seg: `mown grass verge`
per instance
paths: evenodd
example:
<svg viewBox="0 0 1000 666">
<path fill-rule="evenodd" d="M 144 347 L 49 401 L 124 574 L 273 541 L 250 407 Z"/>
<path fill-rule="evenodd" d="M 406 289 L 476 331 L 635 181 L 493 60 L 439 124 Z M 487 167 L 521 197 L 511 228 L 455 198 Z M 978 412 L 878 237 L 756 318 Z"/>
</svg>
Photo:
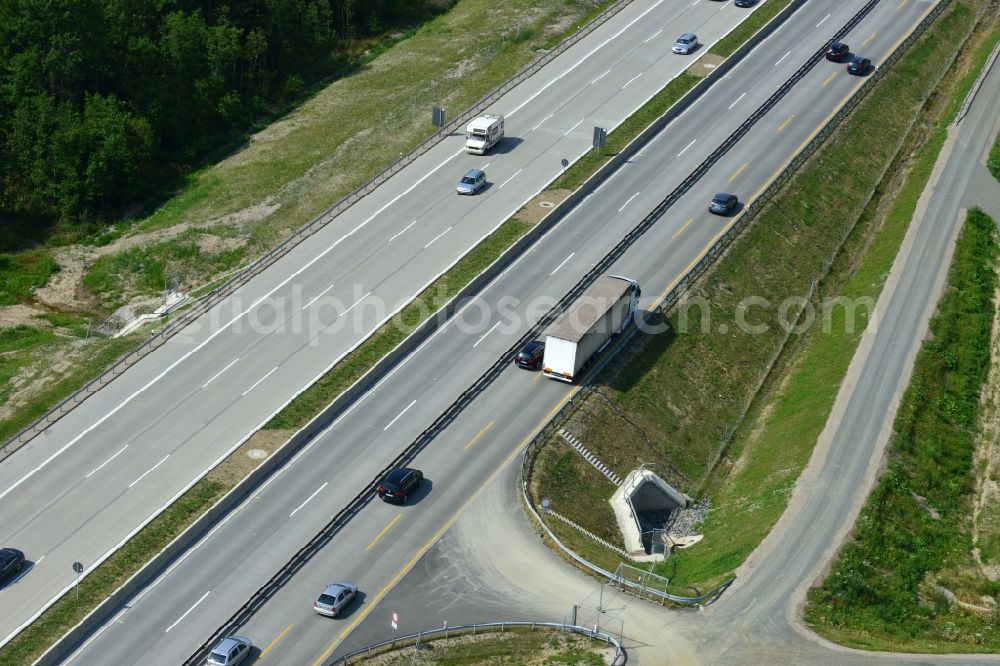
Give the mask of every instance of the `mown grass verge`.
<svg viewBox="0 0 1000 666">
<path fill-rule="evenodd" d="M 673 314 L 668 334 L 637 338 L 622 360 L 596 382 L 605 399 L 587 398 L 573 416 L 576 431 L 588 448 L 622 477 L 641 461 L 651 463 L 662 478 L 692 495 L 712 497 L 714 507 L 704 527 L 705 541 L 678 554 L 674 584 L 680 594 L 689 586 L 709 587 L 729 577 L 779 518 L 815 441 L 795 428 L 820 429 L 842 375 L 864 326 L 867 308 L 857 309 L 853 338 L 847 337 L 846 313 L 841 307 L 830 310 L 829 331 L 813 354 L 813 372 L 786 386 L 787 411 L 773 411 L 763 419 L 773 430 L 730 435 L 785 335 L 776 307 L 787 298 L 805 295 L 821 266 L 836 254 L 844 232 L 861 219 L 817 293 L 817 298 L 838 296 L 876 298 L 909 221 L 912 208 L 871 238 L 879 222 L 873 208 L 863 216 L 886 168 L 893 162 L 925 98 L 933 89 L 976 18 L 966 4 L 956 3 L 918 40 L 802 170 L 790 182 L 743 237 L 692 292 L 699 300 Z M 542 483 L 538 494 L 552 499 L 552 507 L 607 540 L 618 530 L 591 506 Z M 733 321 L 737 305 L 746 296 L 764 297 L 772 305 L 750 309 L 748 321 L 768 326 L 762 335 L 745 332 Z M 916 202 L 941 143 L 918 163 L 921 171 L 905 194 L 906 202 Z M 792 336 L 788 349 L 799 348 L 801 336 Z M 869 131 L 876 122 L 880 132 Z"/>
<path fill-rule="evenodd" d="M 710 49 L 709 53 L 723 57 L 727 57 L 734 52 L 755 33 L 790 3 L 790 0 L 769 0 L 761 7 L 755 10 L 753 14 L 739 25 L 732 32 L 722 39 Z"/>
<path fill-rule="evenodd" d="M 39 370 L 35 367 L 40 363 L 44 365 L 46 358 L 52 358 L 55 351 L 69 345 L 86 345 L 72 349 L 67 358 L 67 370 L 56 379 L 49 378 L 31 399 L 18 407 L 8 418 L 0 420 L 0 442 L 5 442 L 46 413 L 61 401 L 102 373 L 114 362 L 136 346 L 136 337 L 93 339 L 85 342 L 78 339 L 87 332 L 81 323 L 69 328 L 69 333 L 77 339 L 57 337 L 51 330 L 20 326 L 0 332 L 0 342 L 8 353 L 0 354 L 0 402 L 13 400 L 16 389 L 11 380 L 20 373 L 26 373 L 27 379 L 37 379 L 37 373 L 45 372 L 47 368 Z"/>
<path fill-rule="evenodd" d="M 13 666 L 31 664 L 70 628 L 79 623 L 85 616 L 146 563 L 152 555 L 160 551 L 226 491 L 221 483 L 203 478 L 178 500 L 152 521 L 120 549 L 79 583 L 79 603 L 74 591 L 69 592 L 49 608 L 33 623 L 0 649 L 0 663 Z"/>
<path fill-rule="evenodd" d="M 835 641 L 866 649 L 931 652 L 997 651 L 1000 647 L 997 602 L 1000 598 L 1000 584 L 981 574 L 972 556 L 973 468 L 981 390 L 990 366 L 990 345 L 997 277 L 995 269 L 999 252 L 995 222 L 980 210 L 969 212 L 955 250 L 946 290 L 930 323 L 930 337 L 923 345 L 915 363 L 911 382 L 901 401 L 890 446 L 888 470 L 877 483 L 859 517 L 851 541 L 843 547 L 823 585 L 810 591 L 805 617 L 812 628 Z M 977 611 L 962 607 L 950 595 L 982 607 L 984 599 L 994 600 Z"/>
</svg>

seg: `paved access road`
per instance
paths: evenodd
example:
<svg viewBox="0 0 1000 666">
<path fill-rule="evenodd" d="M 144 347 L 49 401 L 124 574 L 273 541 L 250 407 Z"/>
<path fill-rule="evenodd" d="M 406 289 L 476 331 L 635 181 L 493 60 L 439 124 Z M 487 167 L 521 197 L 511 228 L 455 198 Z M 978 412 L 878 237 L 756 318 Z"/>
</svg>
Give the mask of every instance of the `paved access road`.
<svg viewBox="0 0 1000 666">
<path fill-rule="evenodd" d="M 573 161 L 589 147 L 594 126 L 614 127 L 693 60 L 670 54 L 673 34 L 695 29 L 706 44 L 717 40 L 748 14 L 729 5 L 658 0 L 634 3 L 491 107 L 491 111 L 506 114 L 508 137 L 493 154 L 481 157 L 464 154 L 464 137 L 450 137 L 292 251 L 235 294 L 0 464 L 0 544 L 22 548 L 33 565 L 20 580 L 0 591 L 0 645 L 76 580 L 70 565 L 79 560 L 89 571 L 236 447 L 272 415 L 534 195 L 562 169 L 561 160 Z M 491 185 L 476 197 L 455 195 L 457 179 L 472 166 L 485 167 Z"/>
<path fill-rule="evenodd" d="M 526 329 L 526 325 L 569 288 L 755 108 L 865 3 L 842 3 L 835 8 L 816 2 L 807 4 L 727 77 L 495 282 L 351 411 L 344 415 L 271 482 L 148 591 L 135 600 L 78 655 L 76 663 L 175 663 L 234 611 L 390 459 L 408 444 Z M 368 506 L 242 629 L 281 663 L 320 663 L 437 539 L 469 501 L 511 460 L 534 430 L 575 389 L 511 367 L 484 392 L 415 460 L 430 483 L 413 505 L 399 508 L 377 503 Z M 861 82 L 844 74 L 843 65 L 821 62 L 653 228 L 616 263 L 611 272 L 637 277 L 646 287 L 648 303 L 677 278 L 733 220 L 708 215 L 705 204 L 716 190 L 730 187 L 746 199 L 758 192 Z M 889 52 L 931 4 L 879 4 L 850 35 L 877 55 Z M 315 616 L 309 605 L 322 586 L 336 579 L 357 580 L 365 598 L 344 621 Z"/>
<path fill-rule="evenodd" d="M 579 604 L 581 624 L 601 624 L 606 631 L 625 631 L 630 664 L 721 664 L 998 663 L 997 655 L 892 655 L 851 650 L 823 641 L 801 626 L 798 613 L 808 588 L 817 578 L 852 525 L 875 476 L 899 397 L 907 384 L 914 357 L 943 284 L 954 241 L 966 209 L 978 204 L 1000 221 L 1000 186 L 986 171 L 984 159 L 1000 127 L 1000 66 L 994 66 L 966 117 L 953 131 L 919 207 L 918 214 L 893 268 L 878 307 L 877 329 L 867 331 L 840 393 L 833 415 L 779 525 L 739 572 L 738 582 L 715 604 L 701 612 L 673 612 L 615 591 L 577 573 L 544 546 L 513 506 L 518 500 L 514 465 L 483 495 L 412 569 L 347 640 L 347 648 L 387 639 L 389 611 L 398 609 L 402 633 L 449 623 L 540 618 L 559 621 Z M 606 614 L 600 617 L 592 610 L 603 603 Z"/>
</svg>

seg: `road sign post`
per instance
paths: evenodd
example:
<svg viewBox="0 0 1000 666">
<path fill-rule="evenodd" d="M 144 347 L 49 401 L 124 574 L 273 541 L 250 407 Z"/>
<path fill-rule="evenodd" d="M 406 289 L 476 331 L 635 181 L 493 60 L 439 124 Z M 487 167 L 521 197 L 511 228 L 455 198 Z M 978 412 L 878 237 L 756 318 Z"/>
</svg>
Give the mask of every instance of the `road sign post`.
<svg viewBox="0 0 1000 666">
<path fill-rule="evenodd" d="M 83 566 L 81 562 L 74 562 L 72 566 L 75 573 L 77 574 L 76 579 L 75 589 L 76 593 L 76 602 L 79 603 L 79 585 L 80 575 L 83 570 Z"/>
</svg>

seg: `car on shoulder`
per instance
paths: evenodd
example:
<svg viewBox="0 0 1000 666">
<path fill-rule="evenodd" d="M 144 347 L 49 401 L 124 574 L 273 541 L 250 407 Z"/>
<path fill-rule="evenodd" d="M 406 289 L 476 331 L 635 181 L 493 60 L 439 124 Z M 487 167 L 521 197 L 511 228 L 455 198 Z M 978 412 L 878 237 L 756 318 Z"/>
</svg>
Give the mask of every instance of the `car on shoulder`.
<svg viewBox="0 0 1000 666">
<path fill-rule="evenodd" d="M 692 33 L 684 33 L 676 40 L 672 47 L 672 52 L 676 54 L 689 54 L 696 49 L 699 44 L 697 36 Z"/>
<path fill-rule="evenodd" d="M 837 62 L 841 62 L 849 55 L 850 51 L 849 46 L 845 43 L 837 41 L 833 41 L 827 48 L 825 52 L 825 58 L 830 61 Z"/>
<path fill-rule="evenodd" d="M 459 195 L 472 195 L 476 193 L 485 186 L 486 180 L 486 175 L 484 171 L 480 169 L 471 169 L 461 178 L 456 188 Z"/>
<path fill-rule="evenodd" d="M 211 666 L 235 666 L 247 659 L 251 652 L 252 644 L 248 638 L 243 636 L 231 636 L 221 640 L 210 653 L 205 663 Z"/>
<path fill-rule="evenodd" d="M 355 597 L 357 593 L 357 586 L 347 583 L 331 583 L 326 587 L 313 604 L 313 607 L 316 612 L 327 617 L 337 617 L 343 610 Z"/>
<path fill-rule="evenodd" d="M 514 361 L 519 367 L 529 369 L 536 369 L 541 367 L 544 353 L 544 343 L 536 340 L 528 343 L 515 355 Z"/>
<path fill-rule="evenodd" d="M 847 67 L 848 74 L 863 76 L 868 73 L 872 65 L 870 60 L 859 56 L 855 56 L 851 60 Z"/>
<path fill-rule="evenodd" d="M 0 551 L 0 583 L 6 579 L 19 573 L 22 569 L 25 563 L 25 557 L 22 551 L 12 548 L 2 548 Z"/>
<path fill-rule="evenodd" d="M 381 482 L 377 488 L 377 492 L 380 498 L 387 502 L 405 503 L 409 494 L 414 490 L 422 485 L 423 475 L 420 470 L 408 468 L 395 468 Z"/>
<path fill-rule="evenodd" d="M 728 215 L 737 207 L 738 199 L 736 195 L 725 193 L 717 193 L 710 202 L 709 207 L 709 211 L 714 214 L 723 215 Z"/>
</svg>

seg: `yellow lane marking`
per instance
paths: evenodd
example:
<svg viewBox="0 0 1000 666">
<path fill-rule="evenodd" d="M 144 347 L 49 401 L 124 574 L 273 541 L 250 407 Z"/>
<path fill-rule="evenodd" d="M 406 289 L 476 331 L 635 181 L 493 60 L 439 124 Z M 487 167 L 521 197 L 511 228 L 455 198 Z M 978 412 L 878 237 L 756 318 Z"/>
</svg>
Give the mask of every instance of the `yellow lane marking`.
<svg viewBox="0 0 1000 666">
<path fill-rule="evenodd" d="M 745 163 L 730 177 L 728 182 L 732 183 L 748 166 L 748 163 Z"/>
<path fill-rule="evenodd" d="M 494 425 L 495 421 L 490 421 L 487 425 L 474 436 L 464 448 L 467 450 L 472 446 Z"/>
<path fill-rule="evenodd" d="M 535 377 L 532 379 L 532 383 L 537 381 L 542 377 L 544 376 L 544 373 L 540 371 L 535 373 Z"/>
<path fill-rule="evenodd" d="M 877 33 L 873 32 L 862 42 L 862 45 L 865 46 L 875 37 Z"/>
<path fill-rule="evenodd" d="M 827 78 L 822 84 L 823 87 L 827 86 L 837 75 L 837 72 L 834 72 L 828 77 Z"/>
<path fill-rule="evenodd" d="M 691 218 L 676 232 L 672 235 L 672 239 L 675 239 L 682 234 L 693 221 L 693 218 Z"/>
<path fill-rule="evenodd" d="M 293 625 L 290 624 L 283 630 L 263 649 L 257 659 L 263 659 L 266 654 L 286 635 Z"/>
<path fill-rule="evenodd" d="M 377 543 L 396 523 L 401 517 L 401 513 L 400 513 L 374 538 L 369 544 L 366 548 L 366 551 L 371 550 Z"/>
<path fill-rule="evenodd" d="M 901 2 L 897 5 L 896 9 L 899 10 L 905 6 L 908 2 L 908 0 L 901 0 Z"/>
<path fill-rule="evenodd" d="M 577 385 L 568 390 L 568 391 L 539 423 L 514 449 L 510 454 L 491 475 L 466 501 L 416 553 L 370 601 L 366 599 L 366 603 L 338 636 L 314 662 L 312 666 L 321 666 L 326 659 L 356 626 L 362 622 L 378 604 L 457 520 L 470 504 L 477 499 L 523 450 L 531 440 L 548 422 L 557 411 L 580 389 Z"/>
<path fill-rule="evenodd" d="M 779 132 L 783 131 L 784 128 L 792 121 L 795 116 L 796 115 L 792 114 L 779 126 L 778 131 Z"/>
</svg>

